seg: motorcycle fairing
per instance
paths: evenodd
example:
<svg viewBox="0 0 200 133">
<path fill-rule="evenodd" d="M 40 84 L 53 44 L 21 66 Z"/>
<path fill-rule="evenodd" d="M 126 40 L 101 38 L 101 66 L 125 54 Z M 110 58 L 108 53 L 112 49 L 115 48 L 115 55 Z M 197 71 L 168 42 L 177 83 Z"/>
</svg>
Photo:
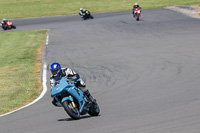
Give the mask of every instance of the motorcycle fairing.
<svg viewBox="0 0 200 133">
<path fill-rule="evenodd" d="M 68 93 L 70 93 L 73 97 L 65 97 L 62 99 L 61 103 L 63 103 L 64 101 L 66 101 L 66 100 L 74 101 L 73 96 L 75 99 L 77 99 L 78 102 L 79 102 L 79 107 L 80 107 L 79 112 L 81 112 L 86 102 L 85 101 L 83 98 L 84 97 L 84 93 L 73 84 L 69 83 L 65 80 L 65 77 L 63 77 L 58 84 L 54 84 L 54 86 L 52 87 L 51 94 L 53 96 L 57 95 L 58 93 L 61 93 L 63 90 L 66 90 Z"/>
</svg>

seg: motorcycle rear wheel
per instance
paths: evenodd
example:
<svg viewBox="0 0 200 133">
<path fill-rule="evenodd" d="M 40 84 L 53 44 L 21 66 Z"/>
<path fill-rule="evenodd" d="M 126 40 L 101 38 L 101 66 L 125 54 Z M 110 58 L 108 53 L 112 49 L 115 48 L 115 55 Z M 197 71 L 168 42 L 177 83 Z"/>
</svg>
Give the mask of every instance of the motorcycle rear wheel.
<svg viewBox="0 0 200 133">
<path fill-rule="evenodd" d="M 75 106 L 73 109 L 71 102 L 72 103 L 71 101 L 64 101 L 63 104 L 64 109 L 70 117 L 76 120 L 80 118 L 80 114 L 78 109 L 76 105 Z"/>
<path fill-rule="evenodd" d="M 89 110 L 88 114 L 91 116 L 98 116 L 100 112 L 100 109 L 97 103 L 93 103 Z"/>
<path fill-rule="evenodd" d="M 5 30 L 9 29 L 5 26 L 3 26 L 1 27 Z"/>
</svg>

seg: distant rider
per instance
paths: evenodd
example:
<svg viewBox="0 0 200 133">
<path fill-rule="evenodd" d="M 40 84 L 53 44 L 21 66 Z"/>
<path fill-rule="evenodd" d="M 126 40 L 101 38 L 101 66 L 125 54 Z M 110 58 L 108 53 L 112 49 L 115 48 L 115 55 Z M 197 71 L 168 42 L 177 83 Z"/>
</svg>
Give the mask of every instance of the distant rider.
<svg viewBox="0 0 200 133">
<path fill-rule="evenodd" d="M 6 21 L 6 19 L 4 17 L 1 21 L 1 23 L 5 23 Z"/>
<path fill-rule="evenodd" d="M 141 7 L 137 4 L 139 3 L 135 3 L 132 10 L 133 15 L 135 18 L 135 14 L 134 10 L 137 8 L 139 8 L 141 11 Z"/>
<path fill-rule="evenodd" d="M 80 8 L 80 10 L 79 15 L 82 16 L 83 16 L 84 12 L 86 15 L 90 15 L 90 12 L 89 11 L 82 8 Z"/>
<path fill-rule="evenodd" d="M 96 101 L 91 95 L 84 82 L 80 77 L 80 75 L 71 69 L 69 68 L 61 68 L 61 65 L 59 63 L 55 62 L 51 64 L 50 69 L 50 70 L 52 74 L 50 78 L 50 84 L 51 88 L 54 84 L 54 83 L 60 81 L 62 77 L 65 77 L 69 79 L 73 79 L 76 87 L 80 89 L 86 94 L 90 101 L 90 102 L 94 102 Z M 53 98 L 52 104 L 56 106 L 59 106 L 56 100 L 54 99 Z"/>
<path fill-rule="evenodd" d="M 4 25 L 5 27 L 5 25 L 7 21 L 4 17 L 1 21 L 3 27 Z"/>
</svg>

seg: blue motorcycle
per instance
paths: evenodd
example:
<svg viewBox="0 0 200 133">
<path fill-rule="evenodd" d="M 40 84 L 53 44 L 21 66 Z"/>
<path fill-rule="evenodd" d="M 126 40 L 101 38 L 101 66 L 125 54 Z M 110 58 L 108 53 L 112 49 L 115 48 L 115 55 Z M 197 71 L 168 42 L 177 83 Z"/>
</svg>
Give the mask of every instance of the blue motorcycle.
<svg viewBox="0 0 200 133">
<path fill-rule="evenodd" d="M 84 115 L 87 113 L 91 116 L 98 116 L 100 112 L 100 109 L 97 103 L 95 102 L 91 103 L 89 99 L 80 89 L 76 87 L 73 80 L 68 79 L 64 77 L 62 77 L 62 79 L 58 82 L 54 83 L 54 84 L 51 90 L 51 94 L 54 99 L 61 105 L 70 117 L 76 120 L 80 118 L 80 115 Z"/>
</svg>

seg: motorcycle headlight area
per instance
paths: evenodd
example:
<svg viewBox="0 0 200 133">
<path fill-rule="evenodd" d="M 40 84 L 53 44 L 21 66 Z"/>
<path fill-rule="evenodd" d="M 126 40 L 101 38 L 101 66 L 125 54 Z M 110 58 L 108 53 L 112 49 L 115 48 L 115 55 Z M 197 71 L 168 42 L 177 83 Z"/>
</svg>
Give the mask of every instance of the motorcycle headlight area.
<svg viewBox="0 0 200 133">
<path fill-rule="evenodd" d="M 69 91 L 63 90 L 65 91 L 61 91 L 63 92 L 56 95 L 56 97 L 60 100 L 64 97 L 66 97 L 70 95 L 68 92 Z"/>
</svg>

